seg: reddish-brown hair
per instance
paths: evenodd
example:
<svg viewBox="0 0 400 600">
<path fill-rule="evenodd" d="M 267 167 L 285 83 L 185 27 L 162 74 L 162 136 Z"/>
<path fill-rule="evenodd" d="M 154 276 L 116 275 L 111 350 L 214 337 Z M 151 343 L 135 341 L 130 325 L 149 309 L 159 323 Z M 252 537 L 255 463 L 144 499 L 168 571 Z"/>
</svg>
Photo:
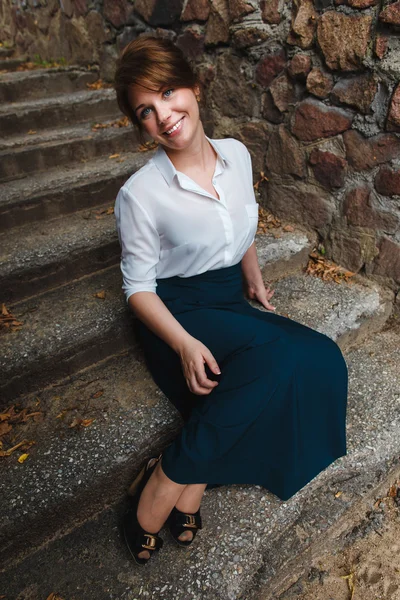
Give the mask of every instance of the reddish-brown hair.
<svg viewBox="0 0 400 600">
<path fill-rule="evenodd" d="M 166 85 L 177 88 L 193 88 L 199 83 L 196 75 L 180 49 L 171 41 L 167 39 L 154 37 L 153 35 L 143 35 L 129 43 L 123 50 L 117 61 L 114 84 L 120 109 L 130 120 L 134 126 L 138 128 L 141 142 L 144 142 L 144 131 L 140 122 L 136 116 L 128 98 L 129 87 L 133 85 L 138 84 L 152 91 L 160 92 Z"/>
</svg>

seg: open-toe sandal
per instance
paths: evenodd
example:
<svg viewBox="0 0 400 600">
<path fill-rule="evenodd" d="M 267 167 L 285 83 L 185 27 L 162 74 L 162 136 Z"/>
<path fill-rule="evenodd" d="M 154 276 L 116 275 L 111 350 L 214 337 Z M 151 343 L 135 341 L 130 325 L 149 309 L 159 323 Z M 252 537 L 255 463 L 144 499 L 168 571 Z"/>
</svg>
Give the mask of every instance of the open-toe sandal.
<svg viewBox="0 0 400 600">
<path fill-rule="evenodd" d="M 180 511 L 174 506 L 167 520 L 167 523 L 170 533 L 178 545 L 186 547 L 192 543 L 199 529 L 202 529 L 202 521 L 200 513 L 200 509 L 194 514 L 185 513 Z M 192 531 L 192 540 L 180 540 L 179 536 L 186 531 Z"/>
<path fill-rule="evenodd" d="M 150 560 L 151 556 L 163 546 L 163 539 L 156 533 L 150 533 L 145 531 L 140 525 L 137 518 L 137 510 L 141 494 L 162 455 L 149 459 L 140 472 L 128 490 L 128 494 L 130 497 L 130 502 L 129 507 L 123 518 L 122 527 L 125 540 L 128 548 L 133 558 L 138 565 L 144 565 Z M 139 557 L 139 554 L 145 550 L 149 551 L 149 558 Z M 154 459 L 154 464 L 151 464 Z"/>
</svg>

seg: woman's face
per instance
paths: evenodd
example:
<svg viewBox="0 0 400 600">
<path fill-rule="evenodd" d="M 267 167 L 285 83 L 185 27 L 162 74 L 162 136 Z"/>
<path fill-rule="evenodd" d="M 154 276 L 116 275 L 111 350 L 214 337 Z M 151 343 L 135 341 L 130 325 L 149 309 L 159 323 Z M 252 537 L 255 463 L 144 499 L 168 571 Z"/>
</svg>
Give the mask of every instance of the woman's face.
<svg viewBox="0 0 400 600">
<path fill-rule="evenodd" d="M 185 147 L 192 139 L 200 123 L 198 102 L 195 95 L 199 93 L 199 88 L 174 88 L 166 86 L 159 92 L 150 91 L 140 85 L 133 85 L 129 91 L 129 101 L 143 129 L 157 142 L 172 149 L 180 149 Z M 170 130 L 177 125 L 174 131 Z"/>
</svg>

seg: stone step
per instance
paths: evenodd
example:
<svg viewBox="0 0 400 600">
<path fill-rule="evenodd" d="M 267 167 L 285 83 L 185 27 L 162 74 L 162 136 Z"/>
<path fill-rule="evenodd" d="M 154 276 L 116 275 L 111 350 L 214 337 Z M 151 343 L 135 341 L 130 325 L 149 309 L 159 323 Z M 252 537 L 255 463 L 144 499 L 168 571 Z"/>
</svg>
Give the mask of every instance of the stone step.
<svg viewBox="0 0 400 600">
<path fill-rule="evenodd" d="M 93 131 L 91 124 L 86 123 L 68 127 L 45 131 L 32 135 L 20 135 L 4 140 L 0 143 L 0 183 L 24 177 L 30 174 L 57 167 L 61 169 L 65 166 L 74 163 L 81 163 L 97 157 L 113 155 L 127 150 L 137 143 L 137 133 L 130 127 L 110 127 Z"/>
<path fill-rule="evenodd" d="M 120 250 L 113 213 L 114 198 L 110 198 L 109 204 L 93 209 L 82 211 L 61 218 L 26 225 L 0 234 L 0 247 L 2 248 L 0 268 L 0 278 L 2 282 L 2 301 L 8 303 L 17 301 L 55 287 L 92 272 L 103 269 L 120 261 Z M 275 279 L 273 269 L 277 275 L 287 271 L 286 266 L 289 262 L 292 269 L 304 266 L 315 241 L 312 235 L 308 236 L 300 230 L 291 233 L 276 229 L 274 234 L 281 236 L 278 240 L 270 233 L 259 237 L 258 247 L 260 264 L 268 263 L 271 277 Z M 25 242 L 21 246 L 21 238 Z"/>
<path fill-rule="evenodd" d="M 135 338 L 132 326 L 133 316 L 129 314 L 121 292 L 121 273 L 117 265 L 43 294 L 7 307 L 22 325 L 20 329 L 3 334 L 0 338 L 0 406 L 21 394 L 51 383 L 60 377 L 67 375 L 107 357 L 112 353 L 125 350 L 134 343 Z M 294 236 L 288 232 L 288 237 L 283 236 L 280 241 L 280 254 L 277 247 L 277 240 L 272 236 L 258 236 L 256 243 L 262 256 L 260 266 L 264 275 L 269 278 L 270 269 L 288 273 L 306 263 L 310 245 L 306 235 L 300 233 Z M 105 299 L 101 300 L 93 295 L 100 291 L 105 291 Z M 268 262 L 268 244 L 271 244 L 270 268 Z"/>
<path fill-rule="evenodd" d="M 282 502 L 261 486 L 237 485 L 207 490 L 202 507 L 205 528 L 199 533 L 195 545 L 185 552 L 175 547 L 164 529 L 165 546 L 148 569 L 136 569 L 118 531 L 118 522 L 123 508 L 122 497 L 143 459 L 158 453 L 178 431 L 181 421 L 175 410 L 151 380 L 139 352 L 113 358 L 51 388 L 40 390 L 25 400 L 32 410 L 43 414 L 43 421 L 22 423 L 17 439 L 36 440 L 24 464 L 18 464 L 16 452 L 1 463 L 4 498 L 0 506 L 2 574 L 0 578 L 0 588 L 11 597 L 30 592 L 33 597 L 46 598 L 53 592 L 63 597 L 83 597 L 87 600 L 149 598 L 168 600 L 229 600 L 242 597 L 270 600 L 283 580 L 296 579 L 296 561 L 320 543 L 329 544 L 329 534 L 341 532 L 350 515 L 373 502 L 394 467 L 398 470 L 400 413 L 398 392 L 400 381 L 398 362 L 399 331 L 388 329 L 370 337 L 366 345 L 348 352 L 346 358 L 349 370 L 348 453 L 331 465 L 288 501 Z M 326 318 L 319 320 L 319 330 L 329 332 L 331 307 L 321 298 L 310 296 L 309 305 Z M 341 285 L 322 283 L 330 292 L 331 302 L 342 298 Z M 71 427 L 76 419 L 95 419 L 86 427 Z M 114 503 L 114 510 L 107 510 L 93 521 L 83 522 Z M 46 541 L 51 543 L 34 554 L 35 550 Z M 301 320 L 294 303 L 291 312 Z M 276 297 L 281 305 L 283 292 Z"/>
<path fill-rule="evenodd" d="M 0 184 L 0 232 L 6 232 L 13 227 L 70 214 L 77 211 L 102 205 L 106 202 L 113 202 L 120 187 L 128 179 L 131 174 L 143 166 L 154 152 L 132 152 L 124 151 L 118 159 L 98 158 L 94 161 L 76 164 L 65 164 L 62 169 L 55 168 L 45 172 L 33 173 L 27 178 Z M 135 148 L 135 143 L 129 142 L 126 146 L 126 150 Z"/>
<path fill-rule="evenodd" d="M 91 120 L 98 123 L 105 119 L 120 118 L 121 116 L 115 97 L 115 91 L 111 89 L 102 89 L 98 90 L 86 90 L 33 100 L 0 105 L 0 129 L 2 136 L 28 133 L 30 129 L 34 131 L 71 125 Z"/>
<path fill-rule="evenodd" d="M 0 75 L 2 71 L 13 71 L 22 65 L 26 62 L 26 59 L 22 58 L 3 58 L 1 54 L 0 55 Z"/>
<path fill-rule="evenodd" d="M 0 58 L 1 60 L 6 59 L 12 57 L 14 50 L 13 48 L 7 48 L 3 46 L 1 46 L 0 49 Z"/>
<path fill-rule="evenodd" d="M 61 67 L 28 71 L 19 71 L 0 74 L 0 103 L 20 102 L 28 99 L 43 98 L 58 94 L 69 93 L 87 88 L 86 83 L 92 83 L 98 79 L 98 72 L 95 70 L 88 70 L 81 68 L 72 66 L 70 67 Z"/>
</svg>

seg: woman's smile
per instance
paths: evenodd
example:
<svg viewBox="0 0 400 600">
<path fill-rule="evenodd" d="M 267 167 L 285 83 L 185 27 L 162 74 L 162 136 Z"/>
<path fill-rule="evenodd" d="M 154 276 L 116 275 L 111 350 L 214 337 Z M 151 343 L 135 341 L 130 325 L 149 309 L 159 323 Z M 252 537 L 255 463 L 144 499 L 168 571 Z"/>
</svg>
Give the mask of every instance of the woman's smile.
<svg viewBox="0 0 400 600">
<path fill-rule="evenodd" d="M 163 135 L 165 135 L 169 137 L 173 137 L 179 134 L 180 130 L 181 132 L 184 117 L 182 117 L 171 129 L 166 131 L 167 132 L 163 132 Z"/>
</svg>

